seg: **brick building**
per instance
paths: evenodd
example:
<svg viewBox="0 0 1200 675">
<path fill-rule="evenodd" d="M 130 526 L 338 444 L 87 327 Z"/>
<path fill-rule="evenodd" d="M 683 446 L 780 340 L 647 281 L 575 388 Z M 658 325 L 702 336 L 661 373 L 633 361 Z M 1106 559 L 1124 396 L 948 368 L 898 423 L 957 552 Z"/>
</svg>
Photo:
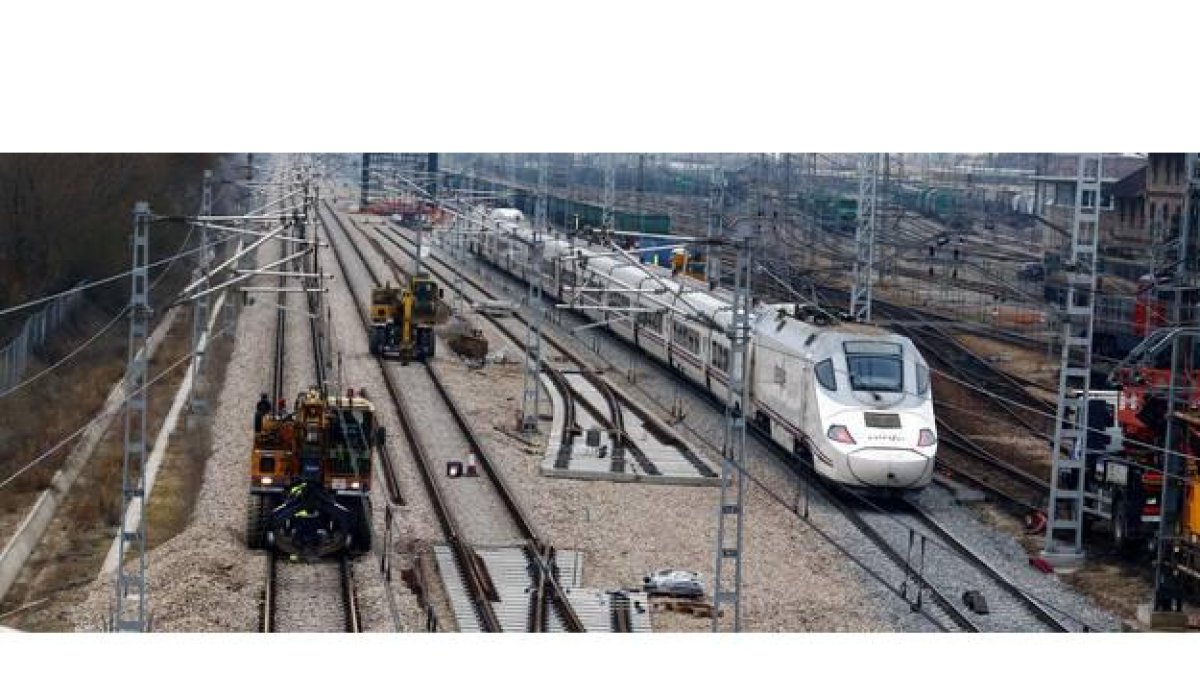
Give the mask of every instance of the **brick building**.
<svg viewBox="0 0 1200 675">
<path fill-rule="evenodd" d="M 1156 238 L 1160 241 L 1171 232 L 1177 232 L 1182 220 L 1182 211 L 1186 187 L 1185 166 L 1185 158 L 1183 153 L 1150 153 L 1146 170 L 1144 201 L 1144 217 L 1148 232 L 1147 244 Z M 1154 233 L 1163 233 L 1156 237 Z"/>
<path fill-rule="evenodd" d="M 1101 181 L 1100 247 L 1101 266 L 1105 273 L 1135 279 L 1147 272 L 1152 262 L 1148 246 L 1151 240 L 1146 207 L 1147 161 L 1139 156 L 1104 156 L 1104 174 Z M 1077 154 L 1048 155 L 1034 179 L 1036 212 L 1051 226 L 1043 242 L 1048 252 L 1065 247 L 1069 239 L 1075 203 Z"/>
</svg>

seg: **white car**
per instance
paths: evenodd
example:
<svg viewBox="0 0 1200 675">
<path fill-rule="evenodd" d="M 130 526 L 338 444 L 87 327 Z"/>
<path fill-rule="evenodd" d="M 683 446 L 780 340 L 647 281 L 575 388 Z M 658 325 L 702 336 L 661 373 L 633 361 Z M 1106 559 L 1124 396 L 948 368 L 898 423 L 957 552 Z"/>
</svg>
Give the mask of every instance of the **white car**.
<svg viewBox="0 0 1200 675">
<path fill-rule="evenodd" d="M 704 597 L 704 590 L 700 574 L 690 571 L 666 569 L 657 571 L 644 578 L 643 590 L 648 593 L 696 599 Z"/>
</svg>

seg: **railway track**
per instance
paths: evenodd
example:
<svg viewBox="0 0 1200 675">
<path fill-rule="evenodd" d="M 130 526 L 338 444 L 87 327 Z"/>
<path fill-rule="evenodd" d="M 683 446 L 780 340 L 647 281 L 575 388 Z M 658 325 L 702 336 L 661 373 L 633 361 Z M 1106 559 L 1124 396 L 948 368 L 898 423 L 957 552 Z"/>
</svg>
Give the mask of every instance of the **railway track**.
<svg viewBox="0 0 1200 675">
<path fill-rule="evenodd" d="M 333 560 L 291 563 L 274 552 L 266 557 L 266 579 L 260 632 L 268 633 L 299 632 L 362 632 L 355 582 L 349 559 L 345 555 Z M 330 595 L 336 591 L 337 602 L 330 602 Z"/>
<path fill-rule="evenodd" d="M 913 609 L 925 611 L 941 630 L 967 632 L 1003 632 L 1017 630 L 1014 626 L 1036 626 L 1056 632 L 1072 632 L 1070 627 L 1010 580 L 992 564 L 943 527 L 926 511 L 911 501 L 896 499 L 877 504 L 843 487 L 825 482 L 818 477 L 812 464 L 775 446 L 760 427 L 752 423 L 747 427 L 781 461 L 789 465 L 863 533 L 905 576 L 899 590 Z M 965 595 L 969 590 L 981 593 L 989 605 L 987 614 L 977 614 L 970 610 Z"/>
<path fill-rule="evenodd" d="M 996 497 L 1003 503 L 1017 507 L 1017 514 L 1023 515 L 1044 509 L 1049 495 L 1049 484 L 1047 480 L 1034 475 L 994 455 L 950 426 L 941 425 L 939 432 L 939 464 L 944 463 L 953 474 Z M 945 448 L 953 458 L 953 462 L 942 452 Z"/>
<path fill-rule="evenodd" d="M 508 540 L 525 548 L 529 553 L 532 575 L 544 575 L 543 593 L 528 606 L 530 614 L 546 611 L 540 604 L 547 601 L 568 631 L 581 632 L 583 627 L 552 569 L 552 549 L 543 542 L 445 387 L 433 364 L 413 364 L 403 370 L 405 380 L 403 390 L 398 383 L 399 366 L 377 359 L 385 384 L 394 404 L 415 463 L 428 493 L 480 629 L 485 632 L 499 632 L 504 628 L 493 604 L 498 598 L 486 567 L 474 550 L 472 535 L 482 535 L 477 519 L 485 517 L 505 522 L 503 531 Z M 369 289 L 357 286 L 342 255 L 338 239 L 350 248 L 360 266 L 376 286 L 383 283 L 357 242 L 335 212 L 323 201 L 319 206 L 319 219 L 329 235 L 333 253 L 355 298 L 369 298 Z M 449 456 L 452 452 L 459 460 L 473 455 L 484 471 L 487 481 L 450 480 L 434 470 L 434 462 Z M 364 330 L 371 324 L 364 304 L 358 301 L 356 305 Z M 480 511 L 481 504 L 500 504 L 501 509 Z M 537 629 L 544 625 L 544 621 L 530 621 L 527 627 Z M 466 527 L 459 521 L 460 513 L 469 516 Z M 448 451 L 440 441 L 447 440 L 452 444 Z M 436 433 L 445 433 L 448 437 L 432 437 Z"/>
<path fill-rule="evenodd" d="M 1027 613 L 1031 619 L 1053 632 L 1072 632 L 1076 630 L 1088 631 L 1091 627 L 1068 619 L 1060 613 L 1048 607 L 1016 584 L 978 553 L 936 520 L 928 511 L 910 501 L 904 501 L 900 512 L 915 519 L 915 527 L 910 525 L 910 529 L 925 530 L 924 536 L 933 536 L 948 547 L 945 553 L 955 552 L 959 558 L 968 561 L 982 575 L 974 580 L 964 575 L 953 575 L 958 582 L 952 590 L 957 593 L 965 593 L 972 590 L 982 592 L 989 605 L 987 614 L 983 614 L 978 621 L 987 630 L 1004 630 L 1004 624 L 996 624 L 995 618 L 1011 623 L 1012 618 L 1005 615 L 1020 612 Z"/>
<path fill-rule="evenodd" d="M 270 551 L 265 558 L 265 578 L 259 626 L 260 632 L 361 632 L 356 590 L 349 558 L 341 555 L 336 561 L 293 562 L 283 559 L 277 551 Z M 278 284 L 275 339 L 273 351 L 272 380 L 272 405 L 287 396 L 285 375 L 289 356 L 287 333 L 288 300 L 291 294 L 284 292 L 286 277 L 280 277 Z M 319 309 L 313 294 L 305 293 L 311 350 L 308 355 L 317 387 L 326 382 L 325 364 L 317 315 Z M 315 272 L 315 264 L 305 257 L 290 264 L 292 271 Z M 293 253 L 291 243 L 283 239 L 279 256 L 283 258 Z M 329 602 L 334 593 L 338 600 Z"/>
<path fill-rule="evenodd" d="M 546 372 L 564 400 L 568 422 L 564 429 L 564 446 L 583 430 L 578 422 L 580 408 L 584 419 L 591 418 L 607 431 L 613 448 L 611 465 L 613 473 L 621 473 L 631 458 L 639 473 L 650 476 L 659 476 L 664 473 L 631 436 L 627 429 L 626 414 L 656 439 L 669 445 L 703 478 L 717 478 L 717 473 L 685 445 L 677 442 L 656 420 L 631 408 L 626 398 L 580 356 L 561 341 L 542 331 L 542 372 Z M 527 320 L 515 314 L 503 317 L 489 316 L 484 317 L 518 348 L 525 349 L 525 338 L 518 337 L 527 326 Z M 416 244 L 404 232 L 380 228 L 376 233 L 411 259 Z M 431 257 L 423 263 L 423 269 L 441 281 L 445 287 L 453 286 L 453 269 L 441 261 Z M 476 293 L 475 298 L 493 301 L 500 298 L 466 276 L 461 279 Z M 379 246 L 378 251 L 393 270 L 403 270 L 401 266 L 387 250 Z M 570 458 L 570 449 L 561 447 L 556 465 L 560 468 Z M 576 370 L 562 370 L 551 365 L 551 361 L 568 361 Z M 589 392 L 605 402 L 603 407 L 593 403 Z"/>
<path fill-rule="evenodd" d="M 915 609 L 926 615 L 933 625 L 941 629 L 973 632 L 1022 629 L 1037 625 L 1041 630 L 1066 631 L 1073 629 L 1065 621 L 1009 581 L 980 555 L 974 552 L 948 531 L 911 506 L 897 505 L 897 513 L 877 513 L 864 506 L 856 495 L 817 479 L 811 468 L 797 457 L 778 448 L 761 431 L 750 425 L 753 435 L 782 463 L 792 468 L 793 473 L 807 482 L 811 490 L 825 499 L 849 520 L 906 578 L 900 589 Z M 957 594 L 968 590 L 979 590 L 996 610 L 986 615 L 973 615 Z M 951 443 L 970 456 L 988 457 L 988 453 L 961 435 L 951 432 Z M 918 549 L 908 545 L 910 541 L 918 545 L 924 542 L 927 566 L 922 567 Z M 1018 479 L 1028 488 L 1033 484 L 1042 485 L 1034 476 Z M 679 379 L 676 373 L 665 371 L 669 377 Z M 701 392 L 702 397 L 714 401 L 706 392 Z M 1030 501 L 1028 497 L 1021 495 L 1016 500 Z M 752 474 L 750 479 L 765 488 Z M 470 281 L 481 292 L 482 287 Z"/>
</svg>

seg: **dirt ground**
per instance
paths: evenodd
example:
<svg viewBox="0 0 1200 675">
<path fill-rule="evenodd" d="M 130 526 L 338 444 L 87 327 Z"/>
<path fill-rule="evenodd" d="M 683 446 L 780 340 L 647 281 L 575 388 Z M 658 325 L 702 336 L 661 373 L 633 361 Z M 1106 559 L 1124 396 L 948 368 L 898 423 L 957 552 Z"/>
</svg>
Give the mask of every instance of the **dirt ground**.
<svg viewBox="0 0 1200 675">
<path fill-rule="evenodd" d="M 82 586 L 94 581 L 118 527 L 123 445 L 123 418 L 118 413 L 68 497 L 64 500 L 36 551 L 0 607 L 0 615 L 8 614 L 3 623 L 20 630 L 59 632 L 74 629 L 67 613 L 82 599 Z M 172 439 L 146 511 L 149 550 L 175 535 L 187 520 L 197 488 L 193 479 L 202 470 L 207 448 L 207 433 L 203 428 L 181 433 L 184 418 Z M 153 378 L 167 366 L 181 359 L 190 350 L 190 314 L 181 313 L 150 363 L 147 378 Z M 187 370 L 185 363 L 151 387 L 147 419 L 147 441 L 151 444 Z M 228 340 L 216 341 L 209 371 L 209 379 L 220 383 L 229 350 Z M 124 358 L 111 360 L 123 365 Z"/>
<path fill-rule="evenodd" d="M 1012 374 L 1055 389 L 1058 385 L 1058 351 L 1047 356 L 1047 352 L 1026 348 L 1001 341 L 967 333 L 957 333 L 952 336 L 967 349 L 987 359 L 1003 370 Z"/>
</svg>

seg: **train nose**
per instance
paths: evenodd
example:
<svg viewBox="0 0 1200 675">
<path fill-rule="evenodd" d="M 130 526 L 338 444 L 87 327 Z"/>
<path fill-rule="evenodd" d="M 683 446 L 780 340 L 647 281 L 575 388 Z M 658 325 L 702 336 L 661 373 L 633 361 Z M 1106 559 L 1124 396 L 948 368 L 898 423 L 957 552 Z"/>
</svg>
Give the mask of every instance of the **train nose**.
<svg viewBox="0 0 1200 675">
<path fill-rule="evenodd" d="M 911 450 L 899 449 L 865 448 L 851 453 L 847 457 L 847 466 L 854 478 L 864 485 L 876 487 L 903 488 L 918 487 L 929 480 L 931 459 Z"/>
</svg>

